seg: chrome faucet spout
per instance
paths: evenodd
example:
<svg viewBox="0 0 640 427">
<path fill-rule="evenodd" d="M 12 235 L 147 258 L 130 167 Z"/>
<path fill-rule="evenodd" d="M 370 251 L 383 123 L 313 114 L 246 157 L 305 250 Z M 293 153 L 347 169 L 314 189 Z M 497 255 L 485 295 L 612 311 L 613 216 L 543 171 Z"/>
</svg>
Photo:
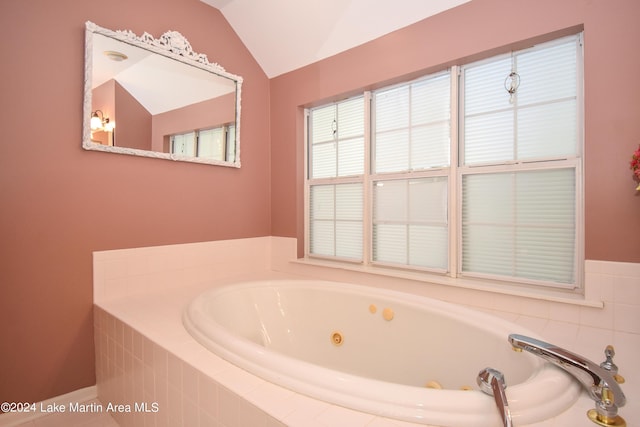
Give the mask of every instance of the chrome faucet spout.
<svg viewBox="0 0 640 427">
<path fill-rule="evenodd" d="M 506 387 L 506 383 L 504 379 L 504 375 L 499 371 L 491 368 L 485 368 L 477 375 L 477 382 L 483 392 L 494 397 L 498 409 L 502 420 L 504 427 L 513 427 L 512 419 L 505 391 Z"/>
<path fill-rule="evenodd" d="M 548 361 L 570 373 L 587 389 L 591 397 L 596 403 L 596 409 L 602 419 L 614 419 L 617 415 L 617 408 L 624 406 L 626 402 L 626 397 L 611 373 L 597 364 L 581 356 L 559 347 L 524 335 L 511 334 L 508 339 L 515 350 L 524 350 Z"/>
</svg>

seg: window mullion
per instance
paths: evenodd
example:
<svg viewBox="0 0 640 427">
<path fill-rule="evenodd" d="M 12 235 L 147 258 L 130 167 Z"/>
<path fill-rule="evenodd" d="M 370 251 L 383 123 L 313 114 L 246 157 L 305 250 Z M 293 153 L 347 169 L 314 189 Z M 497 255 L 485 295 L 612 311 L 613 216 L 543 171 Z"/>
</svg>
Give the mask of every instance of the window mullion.
<svg viewBox="0 0 640 427">
<path fill-rule="evenodd" d="M 448 175 L 448 211 L 447 216 L 449 224 L 448 230 L 449 234 L 449 263 L 448 268 L 450 277 L 457 277 L 458 271 L 459 247 L 461 246 L 458 240 L 460 219 L 458 211 L 460 191 L 458 187 L 460 138 L 461 133 L 458 132 L 459 127 L 460 91 L 461 86 L 459 82 L 461 75 L 459 66 L 452 66 L 450 73 L 450 100 L 451 104 L 450 109 L 450 167 Z"/>
<path fill-rule="evenodd" d="M 372 260 L 372 235 L 373 231 L 372 218 L 373 214 L 372 203 L 372 162 L 373 157 L 372 146 L 372 128 L 373 124 L 372 119 L 372 101 L 371 92 L 365 90 L 364 97 L 364 156 L 363 191 L 363 264 L 370 265 Z"/>
</svg>

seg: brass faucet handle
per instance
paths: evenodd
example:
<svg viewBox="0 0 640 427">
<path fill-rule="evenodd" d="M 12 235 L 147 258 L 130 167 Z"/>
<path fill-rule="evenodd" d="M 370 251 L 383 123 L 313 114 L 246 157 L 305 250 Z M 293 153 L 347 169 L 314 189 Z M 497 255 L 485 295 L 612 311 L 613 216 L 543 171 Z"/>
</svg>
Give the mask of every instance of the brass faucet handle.
<svg viewBox="0 0 640 427">
<path fill-rule="evenodd" d="M 600 364 L 600 367 L 610 372 L 617 383 L 621 384 L 625 382 L 625 380 L 622 376 L 618 374 L 618 369 L 617 365 L 613 362 L 613 358 L 615 355 L 615 348 L 611 345 L 607 345 L 604 351 L 605 356 L 606 360 Z"/>
</svg>

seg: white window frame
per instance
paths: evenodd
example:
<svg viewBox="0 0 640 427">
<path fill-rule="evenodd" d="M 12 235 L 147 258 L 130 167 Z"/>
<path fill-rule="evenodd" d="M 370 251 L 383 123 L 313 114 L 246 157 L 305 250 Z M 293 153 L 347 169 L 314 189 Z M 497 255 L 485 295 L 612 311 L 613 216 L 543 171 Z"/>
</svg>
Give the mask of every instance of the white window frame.
<svg viewBox="0 0 640 427">
<path fill-rule="evenodd" d="M 362 177 L 331 178 L 316 180 L 309 180 L 310 159 L 309 154 L 309 125 L 310 109 L 305 109 L 304 124 L 304 243 L 305 258 L 316 258 L 361 265 L 366 268 L 371 267 L 387 271 L 383 274 L 394 275 L 388 271 L 407 271 L 410 276 L 414 273 L 448 277 L 460 282 L 473 286 L 474 281 L 497 283 L 502 285 L 519 287 L 534 285 L 535 289 L 557 290 L 578 293 L 583 292 L 584 274 L 584 189 L 583 178 L 584 122 L 583 34 L 573 35 L 579 37 L 579 48 L 577 102 L 579 110 L 577 115 L 578 147 L 576 157 L 543 161 L 519 161 L 497 165 L 465 166 L 460 163 L 460 153 L 462 149 L 460 109 L 460 64 L 448 68 L 451 75 L 450 86 L 451 95 L 450 130 L 450 167 L 420 171 L 410 176 L 405 173 L 372 173 L 373 154 L 371 128 L 371 92 L 364 91 L 365 127 L 364 172 Z M 575 213 L 575 283 L 568 285 L 511 277 L 506 278 L 490 275 L 462 273 L 462 176 L 479 167 L 483 167 L 485 172 L 510 172 L 516 170 L 538 170 L 564 168 L 575 168 L 576 186 Z M 380 177 L 387 179 L 409 179 L 414 177 L 443 176 L 443 169 L 448 169 L 448 227 L 449 242 L 448 271 L 410 266 L 389 265 L 381 262 L 372 261 L 373 246 L 372 199 L 374 182 Z M 354 180 L 363 184 L 364 192 L 363 205 L 363 261 L 357 261 L 310 254 L 309 237 L 309 216 L 310 188 L 312 184 L 354 182 Z"/>
</svg>

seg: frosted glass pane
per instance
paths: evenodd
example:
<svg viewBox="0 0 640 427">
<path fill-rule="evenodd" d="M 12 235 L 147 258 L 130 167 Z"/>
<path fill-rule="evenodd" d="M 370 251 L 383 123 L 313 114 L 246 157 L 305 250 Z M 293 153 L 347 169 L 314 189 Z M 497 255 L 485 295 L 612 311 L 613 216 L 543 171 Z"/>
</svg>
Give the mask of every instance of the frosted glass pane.
<svg viewBox="0 0 640 427">
<path fill-rule="evenodd" d="M 447 225 L 447 208 L 448 200 L 447 196 L 448 190 L 446 177 L 410 180 L 409 185 L 409 222 L 425 222 L 441 224 Z"/>
<path fill-rule="evenodd" d="M 521 106 L 534 103 L 547 102 L 553 100 L 576 96 L 576 89 L 577 81 L 576 77 L 577 61 L 576 39 L 572 38 L 569 42 L 543 49 L 524 52 L 516 56 L 517 71 L 520 76 L 520 85 L 517 91 L 518 102 Z"/>
<path fill-rule="evenodd" d="M 362 259 L 363 226 L 361 222 L 348 222 L 338 221 L 336 224 L 336 256 L 355 259 Z"/>
<path fill-rule="evenodd" d="M 501 275 L 573 284 L 575 257 L 575 170 L 571 168 L 478 175 L 463 176 L 463 206 L 462 217 L 463 271 Z"/>
<path fill-rule="evenodd" d="M 513 113 L 509 111 L 471 117 L 466 119 L 465 123 L 464 144 L 464 164 L 491 163 L 513 160 L 514 154 L 514 146 Z"/>
<path fill-rule="evenodd" d="M 409 126 L 409 85 L 396 88 L 376 93 L 374 97 L 375 104 L 375 132 L 384 132 L 392 129 L 405 128 Z"/>
<path fill-rule="evenodd" d="M 335 186 L 336 202 L 336 220 L 356 220 L 361 221 L 363 213 L 363 193 L 361 184 L 344 184 Z"/>
<path fill-rule="evenodd" d="M 311 157 L 311 178 L 319 178 L 336 177 L 336 143 L 332 142 L 328 143 L 318 144 L 312 145 L 311 150 L 312 150 Z"/>
<path fill-rule="evenodd" d="M 409 130 L 403 130 L 385 133 L 376 135 L 375 148 L 375 171 L 379 173 L 403 171 L 407 170 L 409 165 Z"/>
<path fill-rule="evenodd" d="M 408 264 L 410 265 L 431 268 L 444 269 L 448 269 L 448 232 L 446 227 L 437 227 L 418 225 L 409 225 L 409 255 Z"/>
<path fill-rule="evenodd" d="M 361 175 L 364 171 L 364 139 L 362 138 L 355 139 L 343 140 L 338 143 L 338 176 L 348 176 Z"/>
<path fill-rule="evenodd" d="M 511 57 L 507 57 L 492 62 L 474 65 L 463 68 L 464 72 L 464 112 L 465 116 L 497 110 L 506 108 L 510 108 L 510 97 L 504 86 L 505 79 L 511 72 Z"/>
<path fill-rule="evenodd" d="M 334 198 L 334 185 L 319 185 L 310 187 L 310 215 L 312 219 L 333 220 L 335 211 Z"/>
<path fill-rule="evenodd" d="M 408 214 L 408 200 L 407 181 L 403 180 L 391 181 L 377 182 L 374 184 L 373 205 L 373 215 L 374 221 L 406 221 Z"/>
<path fill-rule="evenodd" d="M 443 122 L 430 125 L 412 128 L 411 153 L 411 168 L 414 170 L 435 167 L 447 167 L 450 163 L 450 127 L 449 122 Z"/>
<path fill-rule="evenodd" d="M 517 223 L 522 225 L 557 226 L 573 228 L 575 220 L 575 177 L 573 169 L 560 169 L 556 170 L 523 172 L 517 174 L 516 189 L 517 196 L 516 200 L 517 206 Z"/>
<path fill-rule="evenodd" d="M 374 243 L 373 250 L 373 257 L 374 261 L 403 264 L 407 264 L 407 229 L 406 225 L 380 224 L 374 225 L 373 234 Z"/>
<path fill-rule="evenodd" d="M 336 120 L 336 109 L 335 105 L 330 105 L 328 106 L 312 110 L 311 115 L 311 143 L 314 144 L 321 142 L 332 141 L 335 137 L 334 131 L 337 125 L 333 122 Z"/>
<path fill-rule="evenodd" d="M 539 105 L 534 107 L 521 109 L 518 114 L 518 159 L 565 157 L 576 155 L 577 139 L 577 116 L 576 101 L 574 99 L 558 103 Z"/>
<path fill-rule="evenodd" d="M 503 227 L 491 225 L 485 225 L 476 224 L 472 225 L 463 225 L 462 272 L 472 272 L 507 276 L 511 276 L 513 272 L 514 255 L 514 230 L 510 227 Z"/>
<path fill-rule="evenodd" d="M 359 97 L 342 102 L 337 105 L 337 135 L 339 139 L 352 138 L 358 136 L 362 136 L 364 133 L 364 102 L 362 97 Z"/>
<path fill-rule="evenodd" d="M 411 122 L 412 126 L 424 124 L 440 121 L 448 121 L 450 117 L 450 76 L 447 74 L 439 77 L 423 80 L 416 82 L 411 85 Z"/>
<path fill-rule="evenodd" d="M 318 221 L 311 220 L 310 223 L 310 253 L 316 255 L 335 256 L 334 241 L 334 222 Z"/>
<path fill-rule="evenodd" d="M 462 216 L 463 224 L 467 222 L 472 223 L 484 223 L 497 224 L 511 223 L 514 221 L 513 192 L 513 178 L 512 174 L 502 173 L 504 174 L 489 174 L 463 175 L 463 197 Z"/>
<path fill-rule="evenodd" d="M 517 244 L 516 251 L 517 262 L 515 276 L 561 283 L 574 283 L 574 243 L 575 237 L 573 227 L 561 229 L 556 228 L 524 227 L 518 229 L 516 237 Z"/>
</svg>

